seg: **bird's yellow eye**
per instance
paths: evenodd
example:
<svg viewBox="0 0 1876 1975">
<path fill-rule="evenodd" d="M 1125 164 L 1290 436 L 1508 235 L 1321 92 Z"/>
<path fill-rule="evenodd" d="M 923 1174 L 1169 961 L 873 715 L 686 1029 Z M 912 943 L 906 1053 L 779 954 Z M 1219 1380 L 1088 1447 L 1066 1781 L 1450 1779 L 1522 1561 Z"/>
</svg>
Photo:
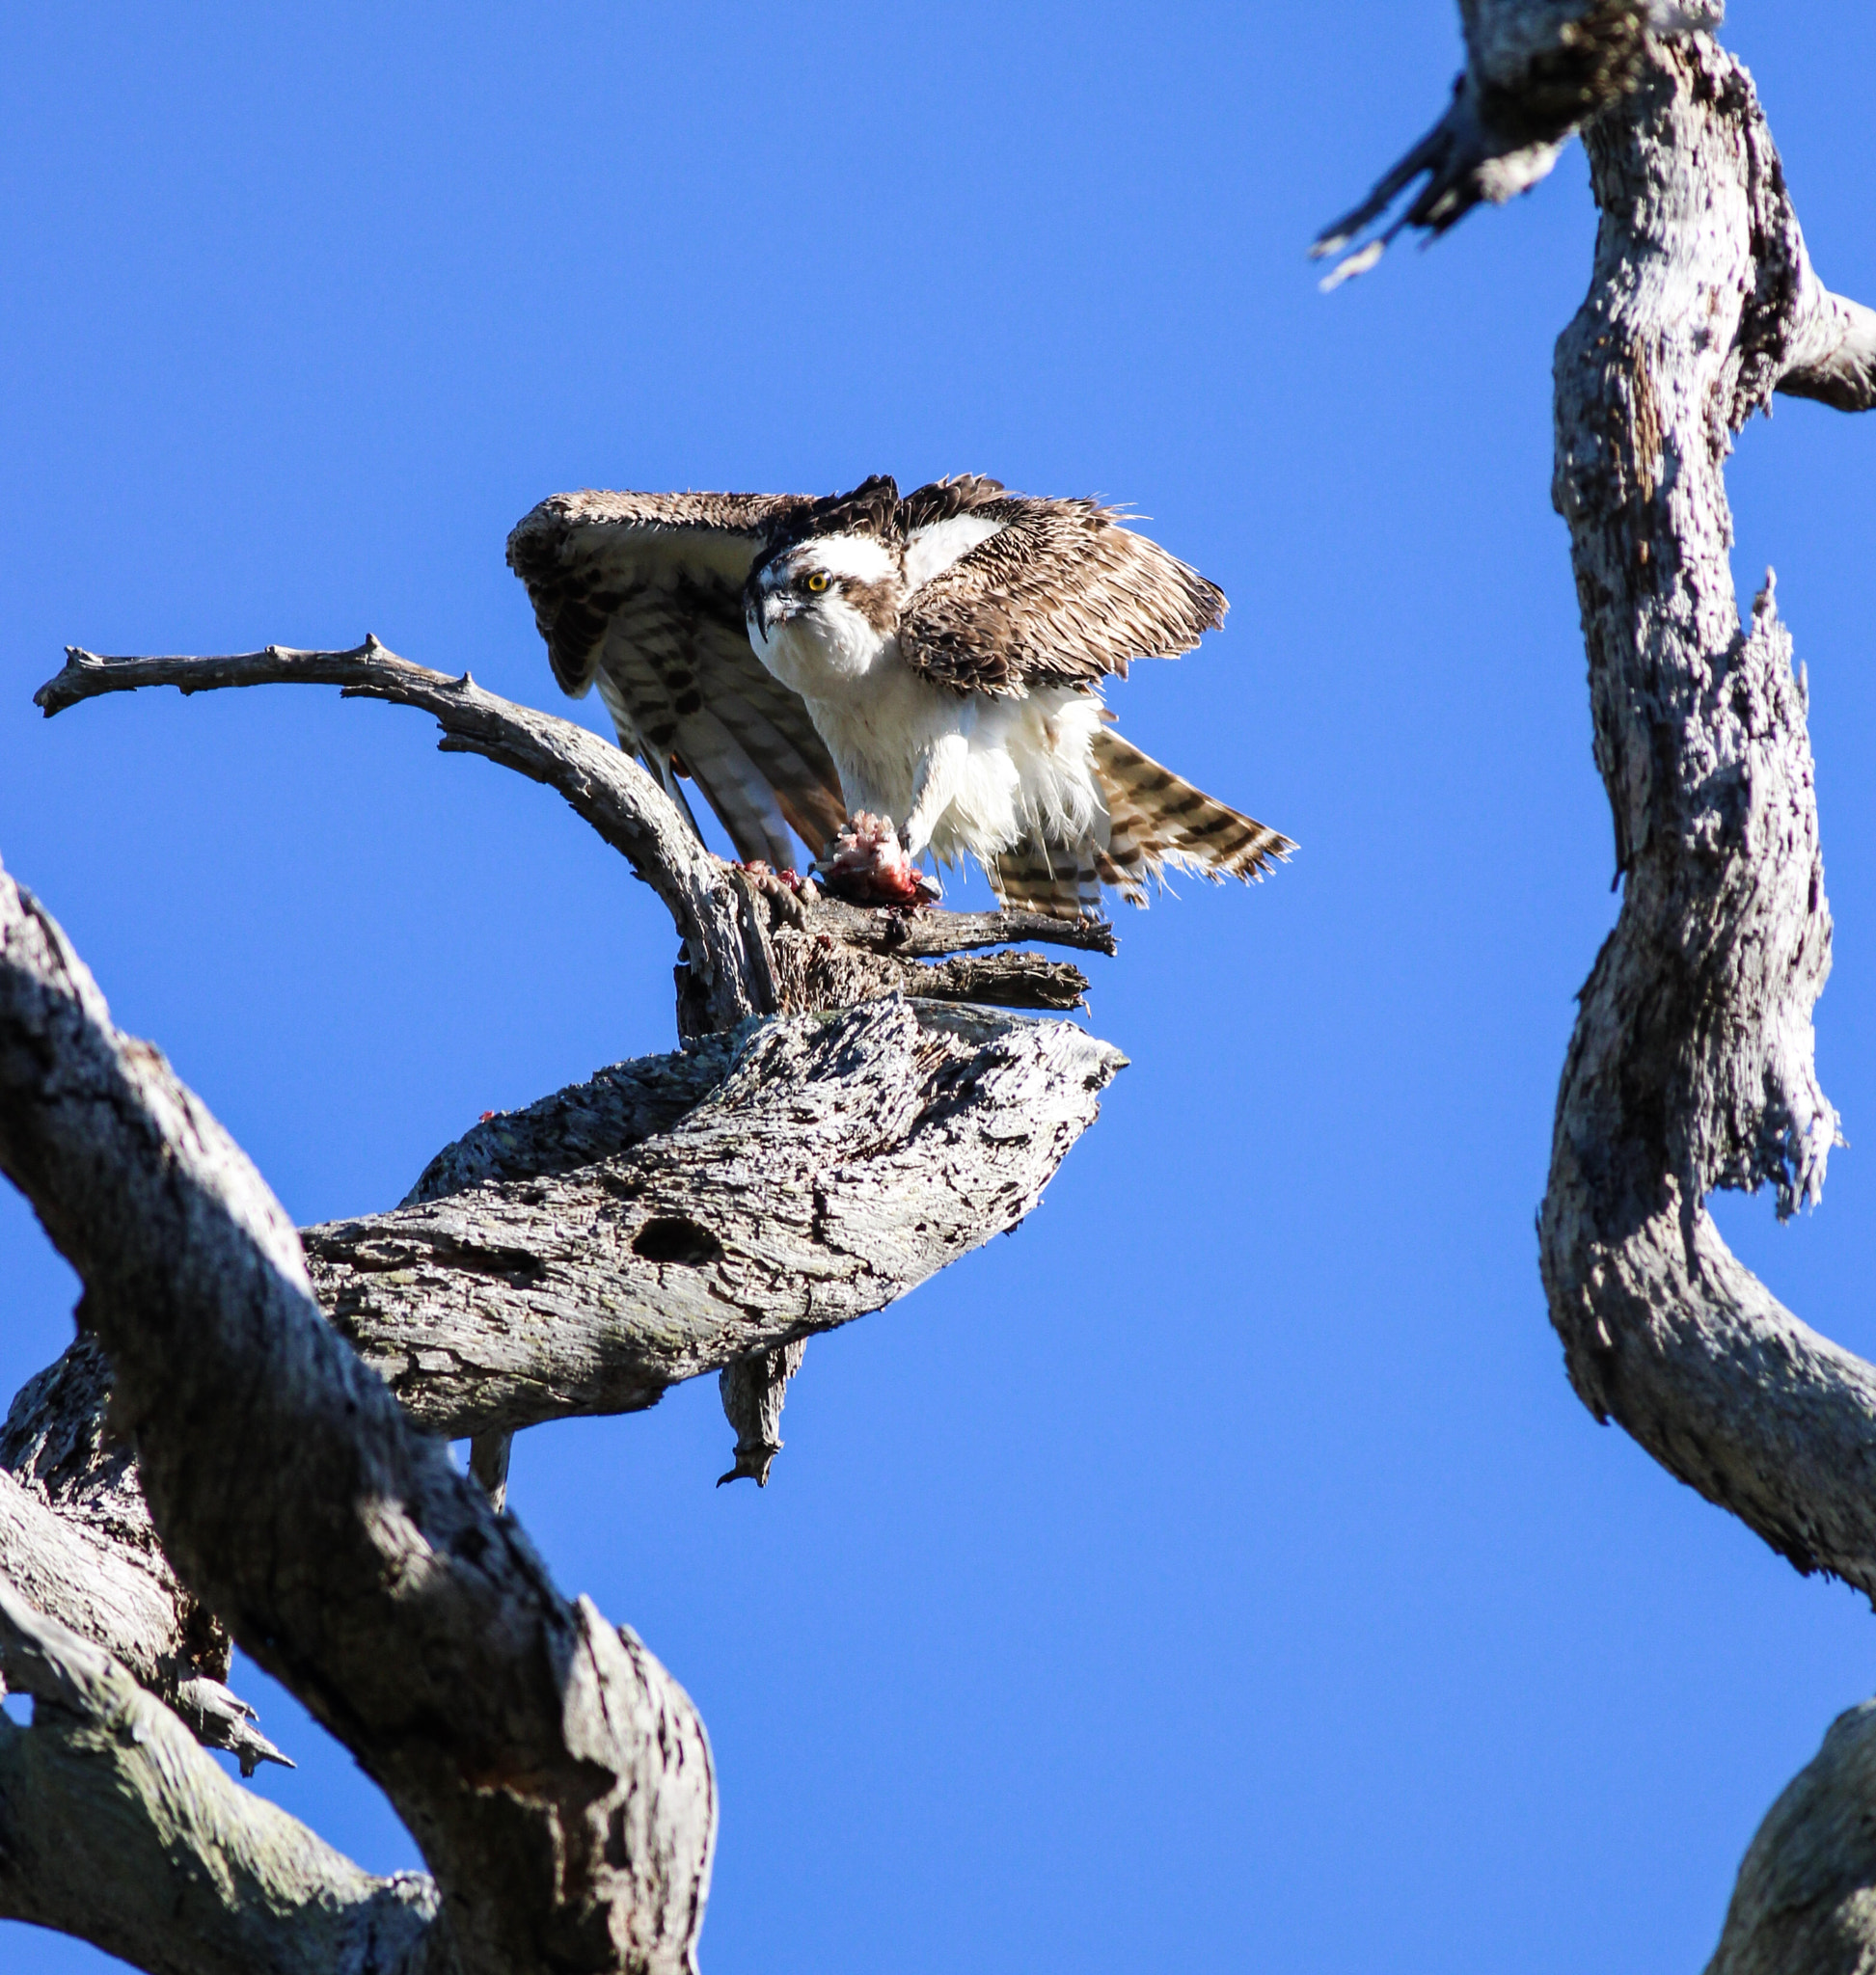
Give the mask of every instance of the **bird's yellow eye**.
<svg viewBox="0 0 1876 1975">
<path fill-rule="evenodd" d="M 809 591 L 817 594 L 827 590 L 830 579 L 826 573 L 816 572 L 806 576 L 806 587 Z"/>
</svg>

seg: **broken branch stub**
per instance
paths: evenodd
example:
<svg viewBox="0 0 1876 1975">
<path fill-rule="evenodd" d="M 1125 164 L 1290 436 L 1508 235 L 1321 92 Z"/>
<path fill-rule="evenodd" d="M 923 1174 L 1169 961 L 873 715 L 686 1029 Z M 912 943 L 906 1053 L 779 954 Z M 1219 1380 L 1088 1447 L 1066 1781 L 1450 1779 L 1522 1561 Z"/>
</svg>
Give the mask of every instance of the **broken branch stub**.
<svg viewBox="0 0 1876 1975">
<path fill-rule="evenodd" d="M 1401 230 L 1413 226 L 1437 238 L 1482 203 L 1503 203 L 1534 187 L 1551 173 L 1567 140 L 1589 119 L 1618 103 L 1641 83 L 1654 47 L 1696 30 L 1716 25 L 1725 12 L 1720 0 L 1459 0 L 1468 58 L 1444 115 L 1374 185 L 1363 202 L 1323 229 L 1310 249 L 1312 258 L 1340 256 L 1419 178 L 1427 181 L 1390 226 L 1342 260 L 1320 284 L 1326 291 L 1373 267 Z"/>
</svg>

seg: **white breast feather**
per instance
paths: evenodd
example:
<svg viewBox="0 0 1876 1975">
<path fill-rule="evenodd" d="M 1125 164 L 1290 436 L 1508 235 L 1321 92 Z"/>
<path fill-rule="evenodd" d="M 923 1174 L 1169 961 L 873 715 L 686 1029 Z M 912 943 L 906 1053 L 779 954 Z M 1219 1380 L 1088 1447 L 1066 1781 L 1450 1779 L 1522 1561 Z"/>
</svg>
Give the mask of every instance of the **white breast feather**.
<svg viewBox="0 0 1876 1975">
<path fill-rule="evenodd" d="M 936 742 L 944 735 L 963 732 L 968 748 L 963 783 L 933 832 L 931 852 L 948 868 L 967 855 L 986 862 L 1036 832 L 1061 844 L 1105 843 L 1107 811 L 1094 771 L 1092 746 L 1101 709 L 1095 694 L 1048 688 L 1020 699 L 975 695 L 965 698 L 938 690 L 897 663 L 880 667 L 859 690 L 808 701 L 809 713 L 837 764 L 850 810 L 869 809 L 903 823 L 912 807 L 920 766 Z"/>
</svg>

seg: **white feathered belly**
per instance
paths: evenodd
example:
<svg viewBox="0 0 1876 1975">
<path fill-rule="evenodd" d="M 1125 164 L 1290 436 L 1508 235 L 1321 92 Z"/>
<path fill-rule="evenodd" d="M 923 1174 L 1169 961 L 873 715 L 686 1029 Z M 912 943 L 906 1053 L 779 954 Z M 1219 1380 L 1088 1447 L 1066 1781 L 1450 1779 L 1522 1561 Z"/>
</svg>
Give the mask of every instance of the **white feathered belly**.
<svg viewBox="0 0 1876 1975">
<path fill-rule="evenodd" d="M 1107 842 L 1107 808 L 1093 764 L 1092 745 L 1102 709 L 1095 694 L 1048 688 L 1020 699 L 974 694 L 963 699 L 895 665 L 880 667 L 849 697 L 808 700 L 809 711 L 839 770 L 849 809 L 883 811 L 903 826 L 916 798 L 922 765 L 945 736 L 963 734 L 967 748 L 960 785 L 933 831 L 931 849 L 938 861 L 949 866 L 967 854 L 984 863 L 1035 834 L 1069 848 Z"/>
</svg>

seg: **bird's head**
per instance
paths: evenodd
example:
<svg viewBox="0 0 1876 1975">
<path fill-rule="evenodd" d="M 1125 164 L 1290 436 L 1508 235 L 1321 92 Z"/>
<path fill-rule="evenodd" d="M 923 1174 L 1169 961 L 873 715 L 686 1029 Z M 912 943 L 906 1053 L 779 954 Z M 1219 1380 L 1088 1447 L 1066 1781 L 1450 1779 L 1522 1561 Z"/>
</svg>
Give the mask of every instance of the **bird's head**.
<svg viewBox="0 0 1876 1975">
<path fill-rule="evenodd" d="M 903 552 L 873 535 L 814 535 L 775 554 L 753 570 L 745 592 L 745 609 L 752 627 L 770 635 L 782 624 L 804 619 L 831 625 L 841 613 L 856 613 L 884 632 L 896 620 L 902 584 Z"/>
</svg>

